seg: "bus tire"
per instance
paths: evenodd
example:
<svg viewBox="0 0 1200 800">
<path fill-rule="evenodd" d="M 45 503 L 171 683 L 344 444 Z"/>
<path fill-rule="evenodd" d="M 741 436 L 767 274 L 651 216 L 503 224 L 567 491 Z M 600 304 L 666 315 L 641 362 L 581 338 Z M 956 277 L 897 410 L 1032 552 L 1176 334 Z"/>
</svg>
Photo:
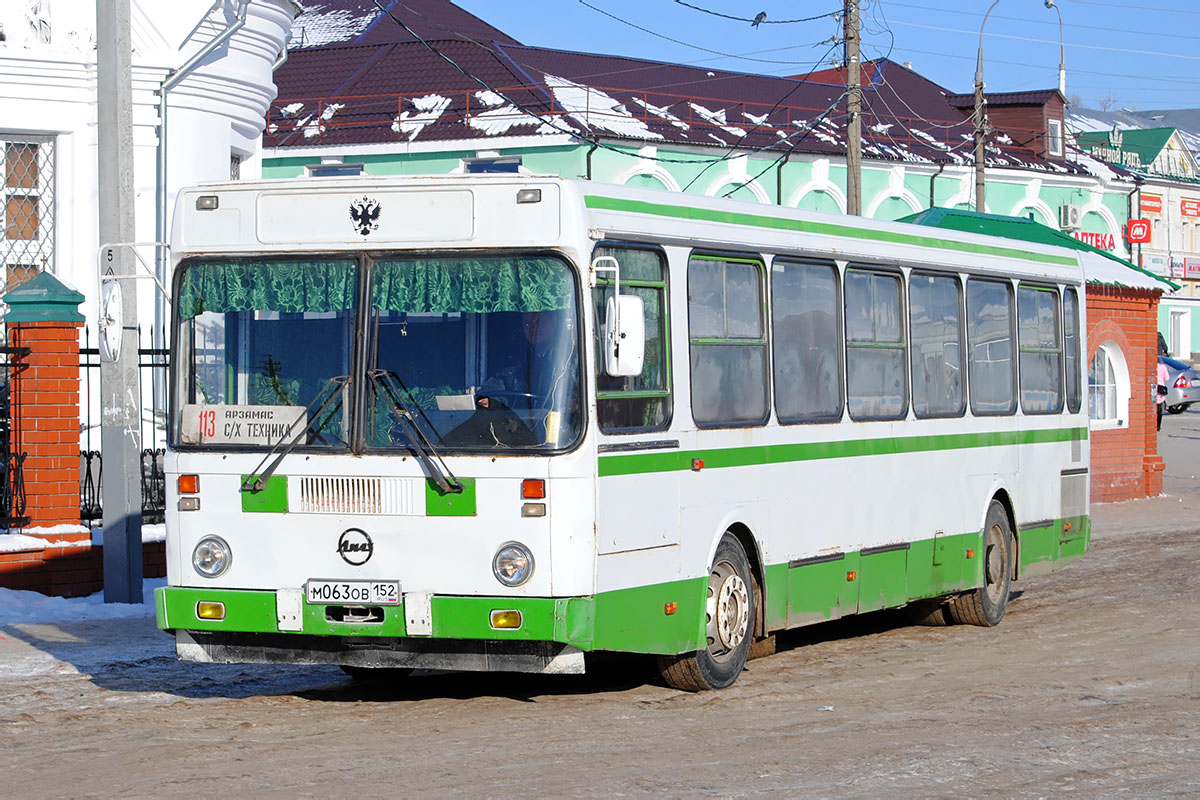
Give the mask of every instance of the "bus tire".
<svg viewBox="0 0 1200 800">
<path fill-rule="evenodd" d="M 708 579 L 706 607 L 706 649 L 674 656 L 659 656 L 658 663 L 660 673 L 668 686 L 685 691 L 719 690 L 732 686 L 744 668 L 754 636 L 753 625 L 757 600 L 750 564 L 742 545 L 732 534 L 726 532 L 718 545 Z"/>
<path fill-rule="evenodd" d="M 957 623 L 989 627 L 999 624 L 1005 613 L 1009 595 L 1013 570 L 1013 537 L 1007 514 L 1002 504 L 994 499 L 989 507 L 985 522 L 983 562 L 983 587 L 952 597 L 947 607 L 951 618 Z"/>
</svg>

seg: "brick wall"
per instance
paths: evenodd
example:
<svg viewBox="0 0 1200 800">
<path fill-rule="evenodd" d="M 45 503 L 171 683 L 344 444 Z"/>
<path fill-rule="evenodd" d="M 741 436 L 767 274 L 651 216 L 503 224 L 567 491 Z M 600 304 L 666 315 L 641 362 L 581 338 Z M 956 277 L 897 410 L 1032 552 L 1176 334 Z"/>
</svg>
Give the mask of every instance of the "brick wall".
<svg viewBox="0 0 1200 800">
<path fill-rule="evenodd" d="M 27 500 L 26 514 L 33 528 L 79 524 L 80 487 L 79 418 L 79 322 L 53 321 L 32 321 L 8 324 L 10 345 L 30 347 L 29 355 L 21 359 L 19 368 L 13 371 L 12 392 L 15 450 L 27 453 L 24 463 L 24 482 Z"/>
<path fill-rule="evenodd" d="M 103 589 L 103 546 L 84 544 L 73 546 L 56 546 L 11 552 L 0 552 L 0 587 L 12 589 L 37 591 L 47 595 L 68 597 L 87 596 Z M 143 577 L 148 578 L 166 577 L 165 542 L 144 542 L 143 547 Z"/>
<path fill-rule="evenodd" d="M 1087 350 L 1089 363 L 1102 343 L 1110 340 L 1120 348 L 1129 371 L 1130 389 L 1128 423 L 1126 427 L 1091 431 L 1091 498 L 1093 502 L 1105 502 L 1159 495 L 1162 490 L 1163 461 L 1157 450 L 1156 412 L 1152 390 L 1156 382 L 1157 352 L 1157 311 L 1160 293 L 1088 284 L 1086 292 L 1087 321 L 1088 325 Z"/>
</svg>

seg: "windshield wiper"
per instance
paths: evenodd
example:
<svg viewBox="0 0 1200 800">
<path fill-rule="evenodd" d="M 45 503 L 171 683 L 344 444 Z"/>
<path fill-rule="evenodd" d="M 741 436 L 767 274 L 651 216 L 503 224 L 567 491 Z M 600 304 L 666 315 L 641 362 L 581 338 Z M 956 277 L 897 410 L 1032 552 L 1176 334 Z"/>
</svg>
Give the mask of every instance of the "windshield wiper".
<svg viewBox="0 0 1200 800">
<path fill-rule="evenodd" d="M 421 427 L 412 409 L 415 403 L 411 405 L 400 396 L 408 391 L 392 372 L 381 369 L 368 370 L 367 375 L 377 389 L 381 389 L 386 393 L 396 410 L 397 421 L 404 425 L 413 448 L 426 466 L 432 479 L 443 493 L 459 494 L 465 490 L 463 484 L 456 478 Z"/>
<path fill-rule="evenodd" d="M 286 432 L 241 485 L 240 492 L 257 492 L 263 490 L 266 482 L 278 467 L 284 457 L 290 453 L 310 431 L 314 433 L 313 422 L 321 419 L 326 409 L 335 398 L 340 398 L 350 381 L 349 374 L 329 379 L 303 413 L 306 421 L 302 429 L 288 443 Z M 329 394 L 310 417 L 310 413 L 329 387 L 336 383 L 337 387 Z M 263 467 L 270 460 L 270 465 L 260 473 Z"/>
</svg>

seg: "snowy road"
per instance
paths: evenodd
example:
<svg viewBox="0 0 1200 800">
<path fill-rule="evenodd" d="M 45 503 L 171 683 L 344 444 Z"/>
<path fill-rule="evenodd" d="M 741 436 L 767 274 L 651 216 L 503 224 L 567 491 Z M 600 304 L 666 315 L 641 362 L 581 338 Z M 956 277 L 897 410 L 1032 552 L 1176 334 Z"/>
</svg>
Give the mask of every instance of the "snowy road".
<svg viewBox="0 0 1200 800">
<path fill-rule="evenodd" d="M 549 678 L 500 675 L 418 675 L 392 686 L 354 684 L 333 668 L 273 668 L 184 664 L 174 661 L 171 639 L 156 630 L 148 609 L 111 608 L 0 591 L 0 795 L 43 797 L 315 795 L 353 797 L 372 792 L 437 796 L 659 795 L 1016 796 L 1200 796 L 1200 591 L 1195 555 L 1200 529 L 1200 411 L 1166 418 L 1161 441 L 1168 465 L 1166 497 L 1094 507 L 1094 550 L 1076 565 L 1048 577 L 1022 583 L 998 629 L 909 627 L 900 612 L 884 613 L 808 628 L 782 638 L 778 655 L 753 662 L 732 690 L 687 695 L 653 683 L 644 664 L 606 664 L 589 676 Z"/>
</svg>

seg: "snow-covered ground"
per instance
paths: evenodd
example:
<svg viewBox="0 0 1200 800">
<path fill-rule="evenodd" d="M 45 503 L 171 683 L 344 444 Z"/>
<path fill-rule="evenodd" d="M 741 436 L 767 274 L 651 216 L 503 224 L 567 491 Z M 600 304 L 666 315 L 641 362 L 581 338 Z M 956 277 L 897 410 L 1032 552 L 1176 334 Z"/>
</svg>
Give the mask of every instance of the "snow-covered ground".
<svg viewBox="0 0 1200 800">
<path fill-rule="evenodd" d="M 132 618 L 154 616 L 153 589 L 166 585 L 166 578 L 147 580 L 143 582 L 143 604 L 104 604 L 102 591 L 86 597 L 73 598 L 49 597 L 36 592 L 0 588 L 0 623 L 49 623 Z"/>
</svg>

